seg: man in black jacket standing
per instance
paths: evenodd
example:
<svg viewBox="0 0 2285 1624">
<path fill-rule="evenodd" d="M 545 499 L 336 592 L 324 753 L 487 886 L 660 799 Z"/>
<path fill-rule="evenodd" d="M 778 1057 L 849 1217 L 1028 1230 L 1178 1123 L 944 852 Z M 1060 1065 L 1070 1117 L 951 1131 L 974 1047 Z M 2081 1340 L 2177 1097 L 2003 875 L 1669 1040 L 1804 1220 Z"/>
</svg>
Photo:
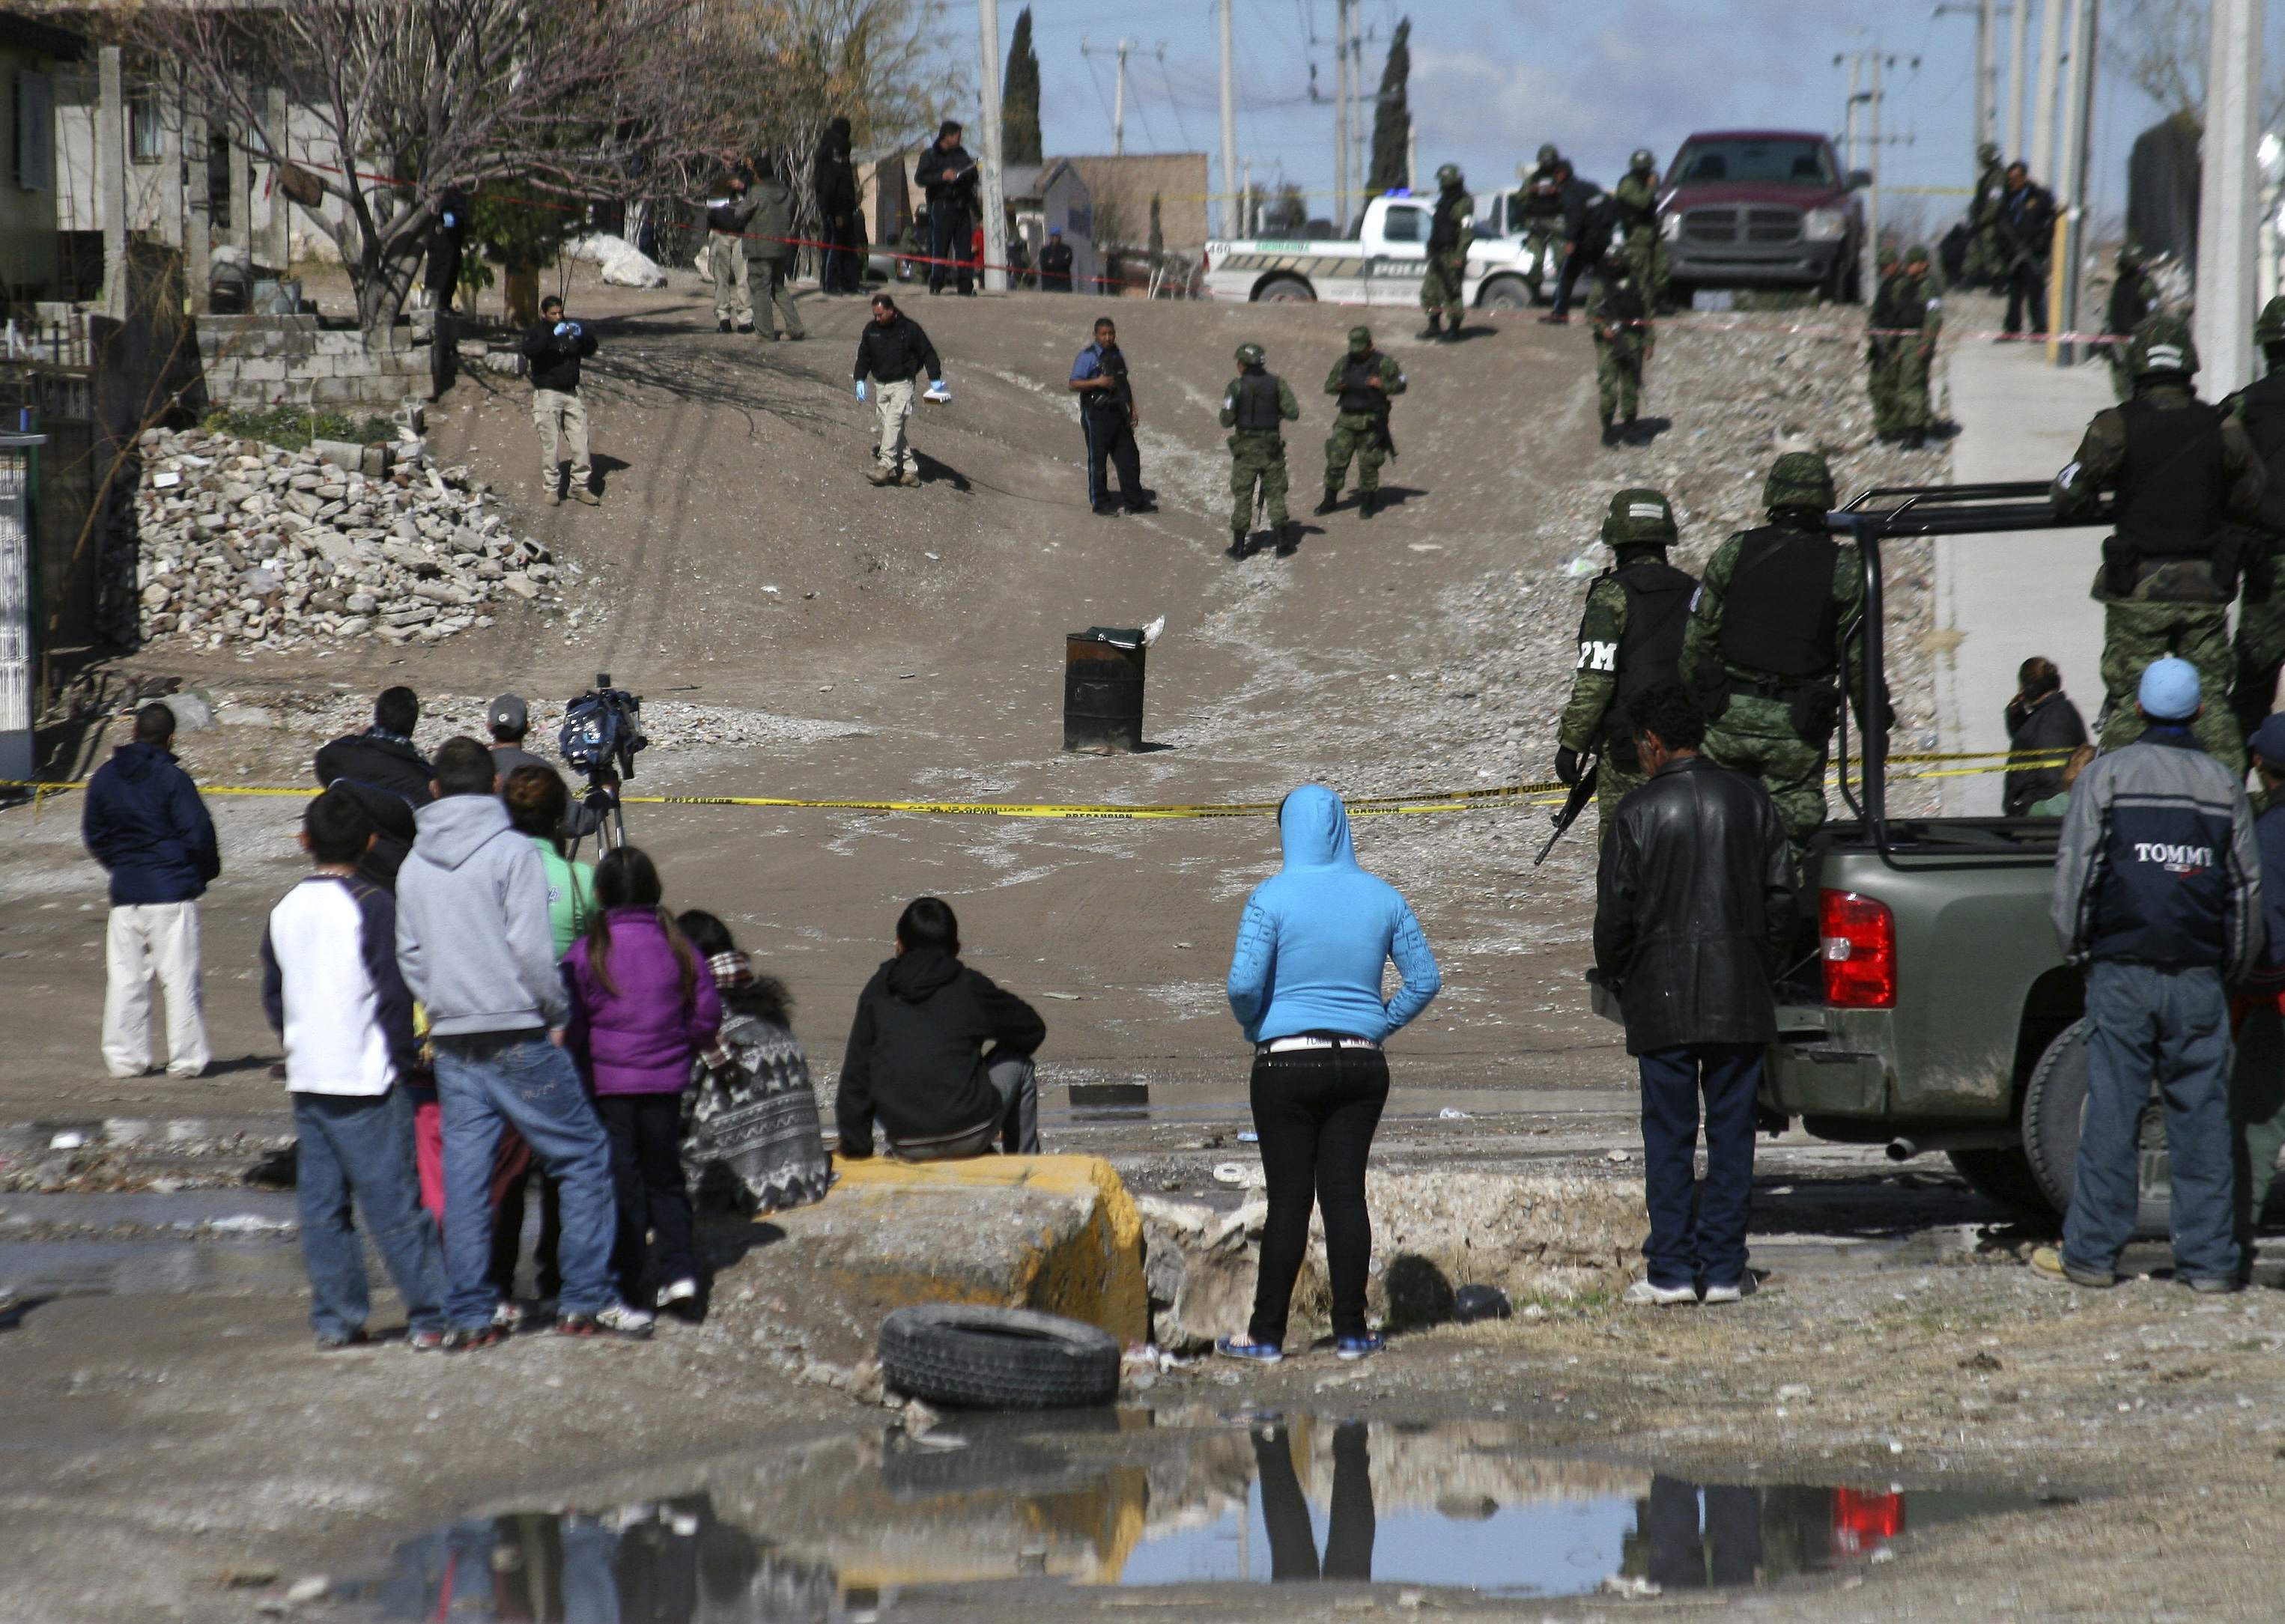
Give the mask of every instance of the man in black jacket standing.
<svg viewBox="0 0 2285 1624">
<path fill-rule="evenodd" d="M 542 500 L 552 506 L 560 503 L 561 458 L 567 450 L 570 461 L 570 494 L 577 502 L 600 506 L 600 497 L 589 487 L 592 477 L 586 413 L 578 392 L 582 361 L 597 351 L 597 341 L 581 323 L 566 320 L 563 300 L 552 294 L 541 302 L 539 321 L 527 332 L 522 345 L 533 388 L 533 418 L 542 450 Z"/>
<path fill-rule="evenodd" d="M 927 196 L 930 231 L 929 292 L 940 293 L 947 279 L 955 279 L 958 294 L 968 296 L 974 292 L 971 237 L 976 212 L 978 180 L 977 163 L 962 145 L 962 125 L 948 120 L 940 126 L 938 137 L 919 161 L 915 177 Z"/>
<path fill-rule="evenodd" d="M 1039 257 L 1040 285 L 1042 291 L 1069 293 L 1073 291 L 1074 252 L 1063 238 L 1063 230 L 1059 225 L 1048 228 L 1047 241 Z"/>
<path fill-rule="evenodd" d="M 836 1106 L 841 1156 L 861 1160 L 874 1154 L 874 1124 L 878 1119 L 892 1155 L 907 1161 L 948 1159 L 986 1155 L 997 1140 L 1009 1154 L 1039 1154 L 1036 1079 L 1033 1057 L 1046 1038 L 1045 1023 L 1029 1005 L 960 961 L 957 916 L 941 899 L 925 896 L 907 905 L 897 924 L 895 950 L 861 992 L 839 1080 Z"/>
<path fill-rule="evenodd" d="M 376 840 L 358 866 L 360 875 L 393 894 L 397 873 L 416 836 L 415 811 L 433 799 L 434 769 L 412 742 L 420 709 L 412 689 L 398 685 L 381 691 L 374 702 L 373 725 L 360 732 L 334 740 L 318 750 L 313 774 L 322 788 L 340 788 L 353 796 L 375 828 Z"/>
<path fill-rule="evenodd" d="M 861 404 L 868 400 L 868 377 L 872 394 L 877 395 L 878 436 L 876 467 L 868 477 L 876 487 L 896 483 L 913 488 L 921 484 L 916 460 L 907 442 L 906 426 L 913 407 L 915 379 L 924 370 L 931 381 L 927 398 L 939 403 L 950 400 L 943 387 L 941 362 L 922 326 L 901 313 L 885 289 L 872 297 L 872 319 L 860 334 L 853 370 L 856 397 Z"/>
<path fill-rule="evenodd" d="M 2044 336 L 2047 331 L 2047 278 L 2057 208 L 2053 193 L 2030 178 L 2027 166 L 2019 161 L 2007 167 L 1993 220 L 1998 246 L 1999 286 L 2006 291 L 2008 302 L 2003 326 L 2006 336 L 2019 335 L 2028 321 L 2031 336 Z"/>
<path fill-rule="evenodd" d="M 824 294 L 852 294 L 860 291 L 862 267 L 858 247 L 862 232 L 860 217 L 860 200 L 852 158 L 851 120 L 838 115 L 830 121 L 813 159 L 813 182 L 824 240 L 830 246 L 821 257 L 819 290 Z"/>
<path fill-rule="evenodd" d="M 1622 801 L 1601 852 L 1593 939 L 1598 977 L 1621 1005 L 1628 1050 L 1640 1063 L 1648 1218 L 1645 1277 L 1627 1288 L 1623 1300 L 1637 1306 L 1735 1302 L 1753 1290 L 1746 1244 L 1753 1156 L 1754 1108 L 1764 1048 L 1776 1036 L 1771 977 L 1794 931 L 1796 881 L 1784 824 L 1760 783 L 1698 755 L 1705 726 L 1689 690 L 1671 681 L 1644 691 L 1629 707 L 1637 756 L 1651 779 Z M 1708 1175 L 1694 1216 L 1692 1202 L 1700 1089 L 1704 1094 Z"/>
</svg>

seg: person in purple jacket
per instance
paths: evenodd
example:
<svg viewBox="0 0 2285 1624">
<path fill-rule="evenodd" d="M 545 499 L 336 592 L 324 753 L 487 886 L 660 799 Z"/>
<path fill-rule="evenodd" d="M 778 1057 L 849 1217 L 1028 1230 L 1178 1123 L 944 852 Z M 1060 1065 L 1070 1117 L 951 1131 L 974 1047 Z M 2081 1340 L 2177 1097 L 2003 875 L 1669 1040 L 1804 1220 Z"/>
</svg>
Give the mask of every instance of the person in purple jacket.
<svg viewBox="0 0 2285 1624">
<path fill-rule="evenodd" d="M 680 1157 L 680 1094 L 692 1075 L 693 1058 L 713 1043 L 721 1020 L 721 1004 L 711 977 L 663 905 L 662 883 L 651 859 L 635 847 L 610 851 L 596 867 L 595 907 L 586 932 L 562 961 L 571 1008 L 565 1041 L 589 1081 L 609 1141 L 618 1219 L 614 1262 L 623 1297 L 632 1302 L 646 1273 L 647 1235 L 656 1234 L 657 1306 L 697 1305 L 701 1291 L 692 1236 L 692 1211 Z"/>
</svg>

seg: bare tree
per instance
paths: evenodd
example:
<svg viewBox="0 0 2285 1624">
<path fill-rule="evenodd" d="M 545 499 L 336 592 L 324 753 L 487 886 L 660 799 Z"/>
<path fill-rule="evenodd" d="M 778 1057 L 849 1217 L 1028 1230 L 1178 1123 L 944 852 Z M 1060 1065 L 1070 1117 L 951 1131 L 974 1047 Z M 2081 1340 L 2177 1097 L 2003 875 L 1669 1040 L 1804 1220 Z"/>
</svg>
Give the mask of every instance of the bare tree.
<svg viewBox="0 0 2285 1624">
<path fill-rule="evenodd" d="M 2210 0 L 2116 0 L 2115 9 L 2106 8 L 2102 47 L 2117 67 L 2167 114 L 2185 115 L 2201 126 L 2205 114 L 2207 73 L 2210 49 Z M 2265 127 L 2285 116 L 2285 70 L 2273 71 L 2262 96 Z"/>
<path fill-rule="evenodd" d="M 298 0 L 293 4 L 245 8 L 189 4 L 144 5 L 126 21 L 130 38 L 153 57 L 177 63 L 190 89 L 243 129 L 255 150 L 291 167 L 282 176 L 333 237 L 356 290 L 360 323 L 370 333 L 388 328 L 401 309 L 444 197 L 511 181 L 569 208 L 599 194 L 678 195 L 688 191 L 690 172 L 721 151 L 728 128 L 722 112 L 752 90 L 726 83 L 721 7 L 703 0 Z M 268 90 L 284 85 L 302 122 L 293 132 L 273 122 Z"/>
</svg>

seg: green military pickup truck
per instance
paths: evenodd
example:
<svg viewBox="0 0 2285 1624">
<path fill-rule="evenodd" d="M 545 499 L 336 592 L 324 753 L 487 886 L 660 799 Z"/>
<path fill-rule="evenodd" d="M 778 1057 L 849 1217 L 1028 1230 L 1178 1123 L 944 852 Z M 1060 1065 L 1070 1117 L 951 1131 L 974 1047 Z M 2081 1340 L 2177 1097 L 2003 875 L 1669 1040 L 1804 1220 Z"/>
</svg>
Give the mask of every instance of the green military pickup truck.
<svg viewBox="0 0 2285 1624">
<path fill-rule="evenodd" d="M 1794 1121 L 1823 1140 L 1885 1144 L 1896 1160 L 1942 1151 L 1977 1190 L 2030 1215 L 2060 1214 L 2068 1202 L 2086 1087 L 2081 973 L 2062 961 L 2048 916 L 2060 820 L 2046 819 L 1896 817 L 1886 810 L 1883 742 L 1864 739 L 1855 775 L 1843 767 L 1840 789 L 1848 810 L 1811 843 L 1804 875 L 1818 900 L 1821 953 L 1801 964 L 1779 989 L 1779 1038 L 1769 1058 L 1761 1102 L 1766 1122 Z M 2044 482 L 1871 490 L 1830 518 L 1831 528 L 1859 546 L 1866 584 L 1863 636 L 1849 649 L 1851 686 L 1878 693 L 1882 667 L 1881 542 L 1885 538 L 2056 528 Z M 2142 1228 L 2163 1234 L 2168 1189 L 2163 1126 L 2154 1111 L 2144 1118 Z M 2281 1063 L 2274 1020 L 2243 1033 L 2240 1065 Z"/>
</svg>

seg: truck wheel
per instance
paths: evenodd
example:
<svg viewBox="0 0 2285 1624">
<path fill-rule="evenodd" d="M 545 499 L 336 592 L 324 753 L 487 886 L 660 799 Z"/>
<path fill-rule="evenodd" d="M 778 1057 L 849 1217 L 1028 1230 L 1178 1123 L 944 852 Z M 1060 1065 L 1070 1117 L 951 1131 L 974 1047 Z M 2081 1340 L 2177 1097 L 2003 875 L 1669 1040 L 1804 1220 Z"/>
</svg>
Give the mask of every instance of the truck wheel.
<svg viewBox="0 0 2285 1624">
<path fill-rule="evenodd" d="M 1315 302 L 1315 296 L 1308 284 L 1299 279 L 1289 277 L 1276 277 L 1264 283 L 1256 294 L 1257 302 Z"/>
<path fill-rule="evenodd" d="M 1952 1150 L 1946 1155 L 1955 1169 L 1975 1192 L 2022 1217 L 2039 1221 L 2050 1220 L 2054 1214 L 2022 1149 L 2016 1147 Z"/>
<path fill-rule="evenodd" d="M 1505 311 L 1522 310 L 1531 308 L 1534 302 L 1529 286 L 1523 279 L 1512 276 L 1502 276 L 1492 280 L 1480 291 L 1478 302 L 1480 308 Z"/>
<path fill-rule="evenodd" d="M 2023 1100 L 2022 1121 L 2023 1152 L 2047 1205 L 2058 1217 L 2066 1212 L 2072 1189 L 2076 1155 L 2088 1089 L 2085 1021 L 2076 1022 L 2051 1041 L 2036 1065 Z M 2142 1128 L 2141 1184 L 2136 1232 L 2139 1238 L 2164 1238 L 2170 1232 L 2170 1189 L 2165 1186 L 2163 1124 L 2147 1114 Z"/>
</svg>

